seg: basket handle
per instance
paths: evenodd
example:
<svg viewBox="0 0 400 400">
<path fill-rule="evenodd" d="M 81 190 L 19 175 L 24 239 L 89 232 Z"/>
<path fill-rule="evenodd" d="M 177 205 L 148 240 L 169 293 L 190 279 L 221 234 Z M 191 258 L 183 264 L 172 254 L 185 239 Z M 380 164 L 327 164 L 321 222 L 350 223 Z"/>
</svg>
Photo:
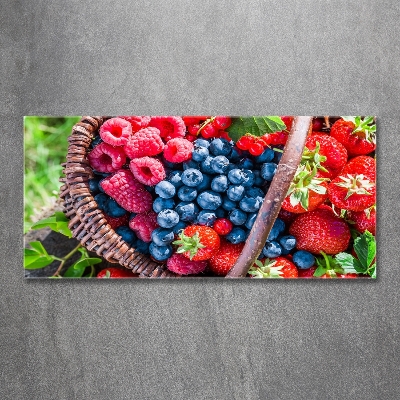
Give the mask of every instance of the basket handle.
<svg viewBox="0 0 400 400">
<path fill-rule="evenodd" d="M 297 116 L 294 120 L 283 154 L 274 177 L 268 190 L 248 238 L 242 251 L 236 262 L 225 277 L 228 278 L 236 278 L 245 277 L 248 271 L 260 254 L 280 210 L 282 202 L 285 198 L 291 182 L 292 181 L 302 156 L 305 143 L 312 121 L 312 116 Z"/>
</svg>

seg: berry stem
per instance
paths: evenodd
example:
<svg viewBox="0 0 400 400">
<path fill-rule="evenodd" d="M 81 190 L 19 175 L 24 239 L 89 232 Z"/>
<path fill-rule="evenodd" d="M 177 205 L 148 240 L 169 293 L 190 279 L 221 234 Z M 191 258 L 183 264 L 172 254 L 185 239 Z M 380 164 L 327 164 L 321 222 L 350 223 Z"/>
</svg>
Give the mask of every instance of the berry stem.
<svg viewBox="0 0 400 400">
<path fill-rule="evenodd" d="M 309 129 L 312 123 L 312 116 L 300 116 L 295 118 L 280 162 L 270 187 L 264 199 L 263 204 L 258 214 L 242 252 L 233 266 L 226 276 L 226 278 L 234 278 L 245 277 L 248 271 L 260 254 L 280 210 L 283 201 L 286 195 L 302 157 L 304 147 Z"/>
<path fill-rule="evenodd" d="M 59 266 L 53 275 L 53 277 L 61 277 L 60 273 L 66 261 L 76 253 L 82 245 L 79 243 L 78 245 L 65 256 L 63 258 L 53 257 L 57 260 L 61 261 Z"/>
</svg>

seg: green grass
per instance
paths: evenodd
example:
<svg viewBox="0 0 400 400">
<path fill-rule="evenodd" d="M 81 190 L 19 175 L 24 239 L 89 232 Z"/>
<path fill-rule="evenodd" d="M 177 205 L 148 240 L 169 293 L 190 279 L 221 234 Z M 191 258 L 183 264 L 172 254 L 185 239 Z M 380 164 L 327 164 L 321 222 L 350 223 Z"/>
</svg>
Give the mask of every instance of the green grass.
<svg viewBox="0 0 400 400">
<path fill-rule="evenodd" d="M 61 163 L 65 162 L 68 144 L 67 139 L 71 132 L 73 125 L 79 121 L 81 117 L 48 117 L 28 116 L 24 118 L 24 231 L 27 231 L 32 222 L 32 217 L 38 214 L 43 207 L 50 206 L 58 196 L 59 189 L 61 185 L 59 181 L 62 170 Z"/>
</svg>

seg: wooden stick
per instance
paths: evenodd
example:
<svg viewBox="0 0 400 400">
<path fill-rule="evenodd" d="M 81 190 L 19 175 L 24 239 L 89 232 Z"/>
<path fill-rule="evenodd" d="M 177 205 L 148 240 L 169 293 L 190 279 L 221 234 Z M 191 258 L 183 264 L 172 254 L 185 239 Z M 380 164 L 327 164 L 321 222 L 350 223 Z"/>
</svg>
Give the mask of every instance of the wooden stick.
<svg viewBox="0 0 400 400">
<path fill-rule="evenodd" d="M 301 159 L 305 143 L 312 121 L 312 116 L 297 116 L 294 120 L 283 154 L 274 177 L 264 200 L 242 252 L 235 263 L 226 276 L 226 278 L 234 278 L 245 277 L 249 269 L 254 263 L 260 254 L 281 208 L 281 205 L 287 193 Z"/>
</svg>

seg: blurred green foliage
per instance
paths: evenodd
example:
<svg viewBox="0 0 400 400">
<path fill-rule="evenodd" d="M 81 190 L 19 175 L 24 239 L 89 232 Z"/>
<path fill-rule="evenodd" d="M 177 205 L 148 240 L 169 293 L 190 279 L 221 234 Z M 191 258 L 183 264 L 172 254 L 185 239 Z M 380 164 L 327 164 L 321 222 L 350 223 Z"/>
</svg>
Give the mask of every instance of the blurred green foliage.
<svg viewBox="0 0 400 400">
<path fill-rule="evenodd" d="M 68 145 L 67 138 L 71 133 L 73 125 L 79 121 L 81 117 L 52 117 L 28 116 L 24 119 L 24 233 L 28 230 L 33 221 L 32 217 L 39 213 L 43 207 L 50 206 L 58 196 L 59 189 L 61 185 L 59 181 L 62 170 L 61 163 L 65 162 Z"/>
</svg>

